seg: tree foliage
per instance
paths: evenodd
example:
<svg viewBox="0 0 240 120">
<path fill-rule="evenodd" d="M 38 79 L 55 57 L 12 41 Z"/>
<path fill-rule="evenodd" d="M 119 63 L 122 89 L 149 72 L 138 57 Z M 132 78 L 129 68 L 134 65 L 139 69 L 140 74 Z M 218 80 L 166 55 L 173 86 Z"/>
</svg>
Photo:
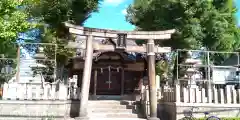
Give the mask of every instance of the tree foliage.
<svg viewBox="0 0 240 120">
<path fill-rule="evenodd" d="M 226 5 L 230 0 L 221 0 L 221 2 L 217 0 L 212 0 L 212 2 L 207 0 L 160 0 L 150 0 L 152 1 L 144 0 L 135 0 L 134 4 L 128 8 L 128 14 L 127 19 L 133 24 L 137 26 L 143 30 L 158 30 L 175 29 L 178 31 L 173 38 L 169 41 L 162 43 L 164 45 L 168 45 L 174 48 L 183 48 L 192 49 L 196 48 L 205 47 L 210 50 L 224 50 L 228 51 L 232 49 L 232 46 L 235 40 L 233 38 L 234 36 L 233 31 L 239 30 L 236 27 L 236 21 L 234 15 L 236 9 L 232 6 L 230 7 Z"/>
<path fill-rule="evenodd" d="M 46 45 L 44 51 L 48 59 L 55 59 L 60 66 L 64 66 L 69 57 L 72 57 L 75 51 L 66 48 L 68 36 L 67 32 L 62 23 L 70 20 L 73 24 L 82 25 L 87 18 L 89 18 L 91 13 L 97 11 L 98 5 L 99 0 L 23 0 L 1 0 L 0 3 L 0 54 L 4 54 L 6 58 L 7 57 L 15 58 L 17 50 L 16 41 L 18 37 L 19 33 L 27 32 L 34 33 L 30 30 L 36 27 L 34 24 L 37 23 L 37 29 L 39 36 L 34 35 L 34 38 L 40 39 L 40 42 L 49 43 L 53 44 L 52 46 Z M 37 48 L 41 45 L 31 44 L 27 45 L 24 45 L 24 49 L 28 49 L 28 52 L 35 53 L 37 52 L 36 46 Z M 52 68 L 53 64 L 46 61 L 41 62 L 47 66 L 48 66 L 49 72 L 43 74 L 47 75 L 54 72 Z M 39 42 L 38 40 L 25 40 L 25 42 Z M 0 66 L 0 71 L 2 66 L 3 62 Z"/>
<path fill-rule="evenodd" d="M 18 37 L 18 34 L 22 32 L 25 32 L 35 26 L 33 23 L 31 23 L 28 21 L 29 17 L 27 12 L 23 9 L 20 7 L 25 5 L 26 4 L 22 2 L 17 0 L 1 0 L 0 3 L 0 47 L 0 54 L 4 54 L 6 58 L 7 57 L 16 57 L 16 46 L 15 48 L 16 41 Z"/>
<path fill-rule="evenodd" d="M 142 30 L 159 30 L 176 29 L 177 31 L 170 40 L 158 43 L 163 46 L 169 46 L 175 49 L 196 49 L 205 48 L 206 50 L 223 51 L 233 51 L 239 47 L 239 30 L 236 25 L 236 21 L 235 16 L 236 9 L 232 0 L 134 0 L 133 4 L 129 6 L 128 10 L 128 14 L 126 17 L 129 22 L 135 25 Z M 221 64 L 225 60 L 227 56 L 217 54 L 213 54 L 211 58 L 215 64 Z M 178 63 L 182 63 L 187 58 L 186 54 L 182 54 L 183 56 L 179 56 L 179 60 Z M 175 73 L 176 71 L 176 65 L 175 67 Z"/>
<path fill-rule="evenodd" d="M 19 33 L 25 32 L 30 29 L 34 28 L 36 26 L 35 24 L 30 22 L 29 20 L 29 16 L 28 12 L 21 7 L 26 5 L 26 3 L 18 0 L 1 0 L 0 3 L 0 51 L 0 58 L 4 57 L 7 58 L 12 58 L 10 59 L 0 59 L 0 72 L 5 66 L 6 65 L 10 65 L 11 67 L 15 67 L 16 65 L 16 60 L 12 60 L 17 57 L 17 47 L 16 41 L 18 37 Z M 0 77 L 0 82 L 4 82 L 12 76 L 14 74 L 9 73 L 8 75 L 6 74 L 1 74 Z"/>
<path fill-rule="evenodd" d="M 56 46 L 46 46 L 44 50 L 44 51 L 46 55 L 49 59 L 54 59 L 56 53 L 57 69 L 63 69 L 64 65 L 65 65 L 69 58 L 73 56 L 75 52 L 75 50 L 67 48 L 66 47 L 67 44 L 69 39 L 69 35 L 68 32 L 63 25 L 63 22 L 69 21 L 74 24 L 78 25 L 82 25 L 83 24 L 85 20 L 89 18 L 92 12 L 96 12 L 98 7 L 98 3 L 102 0 L 29 0 L 28 2 L 30 3 L 27 9 L 31 14 L 32 18 L 34 18 L 37 22 L 42 23 L 42 27 L 40 28 L 41 32 L 41 37 L 40 35 L 41 42 L 46 43 L 48 43 L 57 44 L 57 49 Z"/>
<path fill-rule="evenodd" d="M 31 6 L 28 7 L 28 9 L 31 14 L 33 18 L 39 22 L 43 23 L 42 32 L 42 39 L 45 43 L 46 42 L 61 44 L 60 46 L 64 46 L 65 44 L 64 39 L 66 39 L 68 35 L 63 25 L 63 22 L 70 21 L 74 24 L 78 25 L 82 25 L 87 18 L 89 18 L 91 13 L 97 11 L 98 5 L 99 0 L 47 0 L 30 0 Z M 61 52 L 65 52 L 67 51 L 63 51 Z"/>
</svg>

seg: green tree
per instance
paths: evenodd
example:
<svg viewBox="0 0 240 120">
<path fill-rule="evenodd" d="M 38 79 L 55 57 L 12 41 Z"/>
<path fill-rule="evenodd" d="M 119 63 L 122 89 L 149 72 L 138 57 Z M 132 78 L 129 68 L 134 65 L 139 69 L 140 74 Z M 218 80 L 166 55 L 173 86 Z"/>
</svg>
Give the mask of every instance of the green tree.
<svg viewBox="0 0 240 120">
<path fill-rule="evenodd" d="M 35 27 L 35 24 L 28 21 L 29 20 L 29 16 L 28 12 L 23 9 L 22 7 L 26 5 L 26 3 L 18 0 L 1 0 L 0 3 L 0 53 L 1 57 L 12 58 L 16 58 L 17 56 L 17 48 L 16 41 L 18 37 L 18 34 L 24 32 L 28 31 L 30 29 Z M 7 60 L 1 59 L 0 62 L 0 70 L 7 64 L 11 64 L 11 65 L 15 63 L 16 65 L 16 61 L 12 60 Z M 1 74 L 1 82 L 4 82 L 6 77 L 6 75 Z"/>
<path fill-rule="evenodd" d="M 67 43 L 69 39 L 69 35 L 68 32 L 63 25 L 63 22 L 69 21 L 70 22 L 77 25 L 83 25 L 84 21 L 89 18 L 92 12 L 97 12 L 98 6 L 100 0 L 47 0 L 29 0 L 32 6 L 28 6 L 28 9 L 34 19 L 38 22 L 43 24 L 44 25 L 40 28 L 42 32 L 41 38 L 41 42 L 57 44 L 56 56 L 57 64 L 57 69 L 59 69 L 63 71 L 64 66 L 68 60 L 68 58 L 73 56 L 75 52 L 74 50 L 67 48 L 66 47 Z M 50 47 L 46 46 L 44 50 L 47 57 L 53 59 L 54 59 L 55 55 L 55 46 Z M 58 74 L 62 75 L 62 73 L 61 72 Z"/>
<path fill-rule="evenodd" d="M 0 54 L 4 54 L 6 58 L 7 57 L 16 57 L 16 49 L 17 48 L 13 47 L 16 43 L 17 38 L 19 33 L 24 32 L 34 27 L 34 24 L 29 22 L 28 20 L 29 18 L 29 14 L 23 9 L 20 7 L 25 5 L 26 4 L 17 0 L 1 0 L 0 3 L 0 47 Z"/>
<path fill-rule="evenodd" d="M 236 25 L 236 21 L 234 15 L 236 9 L 234 5 L 232 0 L 150 0 L 134 0 L 133 4 L 129 6 L 128 10 L 128 14 L 126 17 L 129 22 L 135 25 L 142 30 L 159 30 L 176 29 L 177 31 L 170 40 L 162 41 L 158 43 L 162 46 L 169 46 L 175 49 L 198 49 L 202 47 L 206 48 L 207 50 L 228 51 L 233 51 L 233 48 L 239 48 L 239 30 Z M 212 58 L 211 58 L 215 64 L 220 64 L 227 56 L 221 56 L 215 53 Z M 178 64 L 183 63 L 187 57 L 187 53 L 182 53 L 178 59 Z M 176 73 L 176 63 L 175 61 L 174 73 Z"/>
</svg>

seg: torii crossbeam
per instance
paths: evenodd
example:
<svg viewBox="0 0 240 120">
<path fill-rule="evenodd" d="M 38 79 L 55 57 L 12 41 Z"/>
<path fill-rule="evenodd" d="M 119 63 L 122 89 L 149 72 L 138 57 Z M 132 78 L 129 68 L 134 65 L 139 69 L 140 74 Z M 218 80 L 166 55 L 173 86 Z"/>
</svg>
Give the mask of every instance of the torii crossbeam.
<svg viewBox="0 0 240 120">
<path fill-rule="evenodd" d="M 79 120 L 85 120 L 88 118 L 87 113 L 87 105 L 89 94 L 90 78 L 92 68 L 92 64 L 93 50 L 106 51 L 112 51 L 120 49 L 129 52 L 147 52 L 148 59 L 148 73 L 149 87 L 150 109 L 150 116 L 147 120 L 159 120 L 157 117 L 157 97 L 156 84 L 155 75 L 156 77 L 155 68 L 155 53 L 171 52 L 171 48 L 169 47 L 159 47 L 154 45 L 154 40 L 163 40 L 170 39 L 172 34 L 176 31 L 175 30 L 157 31 L 122 31 L 102 29 L 90 28 L 79 26 L 74 25 L 69 23 L 65 23 L 65 26 L 70 29 L 69 30 L 70 33 L 82 36 L 86 36 L 87 38 L 86 45 L 83 45 L 72 42 L 69 43 L 69 47 L 76 48 L 81 48 L 86 49 L 86 56 L 84 66 L 84 73 L 82 81 L 81 92 L 80 105 L 80 109 Z M 104 45 L 97 45 L 93 43 L 93 37 L 112 38 L 117 38 L 117 44 L 114 48 L 114 46 Z M 126 43 L 126 39 L 131 40 L 147 40 L 147 45 L 145 46 L 127 46 Z"/>
<path fill-rule="evenodd" d="M 112 45 L 108 45 L 94 44 L 93 42 L 93 48 L 94 50 L 103 51 L 114 51 L 118 49 L 119 48 L 116 48 Z M 127 52 L 137 52 L 142 53 L 146 52 L 147 49 L 146 48 L 148 47 L 144 46 L 127 46 L 123 49 Z M 85 49 L 86 49 L 86 45 L 84 44 L 73 42 L 68 42 L 68 47 L 72 48 Z M 154 52 L 157 53 L 166 53 L 171 51 L 171 48 L 169 47 L 161 47 L 155 46 L 154 48 Z"/>
</svg>

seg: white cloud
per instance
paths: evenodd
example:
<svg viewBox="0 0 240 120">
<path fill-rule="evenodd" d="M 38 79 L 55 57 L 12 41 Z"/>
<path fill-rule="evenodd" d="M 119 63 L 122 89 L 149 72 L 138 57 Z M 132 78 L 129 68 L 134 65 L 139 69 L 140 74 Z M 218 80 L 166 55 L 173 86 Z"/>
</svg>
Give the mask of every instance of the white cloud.
<svg viewBox="0 0 240 120">
<path fill-rule="evenodd" d="M 126 0 L 104 0 L 104 2 L 103 3 L 107 5 L 111 5 L 116 6 L 124 2 Z"/>
<path fill-rule="evenodd" d="M 128 14 L 127 13 L 127 10 L 125 9 L 124 9 L 120 12 L 124 15 Z"/>
</svg>

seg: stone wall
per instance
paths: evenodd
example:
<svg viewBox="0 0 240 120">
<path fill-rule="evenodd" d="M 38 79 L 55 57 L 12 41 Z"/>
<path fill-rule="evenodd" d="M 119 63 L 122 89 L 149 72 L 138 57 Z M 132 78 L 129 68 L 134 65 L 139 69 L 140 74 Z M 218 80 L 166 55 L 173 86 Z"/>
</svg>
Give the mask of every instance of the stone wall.
<svg viewBox="0 0 240 120">
<path fill-rule="evenodd" d="M 240 117 L 240 104 L 216 104 L 198 103 L 194 103 L 196 104 L 190 103 L 164 103 L 158 105 L 158 117 L 163 120 L 178 120 L 184 117 L 184 113 L 185 113 L 193 108 L 193 116 L 197 118 L 201 118 L 205 116 L 204 113 L 205 112 L 209 112 L 211 116 L 212 115 L 215 115 L 219 117 Z"/>
<path fill-rule="evenodd" d="M 59 120 L 67 120 L 71 118 L 72 117 L 78 116 L 78 113 L 79 101 L 33 101 L 21 101 L 15 100 L 17 101 L 7 100 L 1 100 L 0 103 L 0 120 L 9 120 L 11 119 L 18 120 L 16 119 L 23 120 L 37 119 L 41 120 L 44 118 L 51 118 Z"/>
</svg>

